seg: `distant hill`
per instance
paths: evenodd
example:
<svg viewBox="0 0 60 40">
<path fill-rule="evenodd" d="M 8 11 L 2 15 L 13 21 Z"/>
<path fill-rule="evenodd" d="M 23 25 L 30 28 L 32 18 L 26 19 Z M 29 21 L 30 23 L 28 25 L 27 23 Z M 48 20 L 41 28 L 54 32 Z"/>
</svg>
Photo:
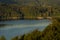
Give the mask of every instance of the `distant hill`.
<svg viewBox="0 0 60 40">
<path fill-rule="evenodd" d="M 0 0 L 1 3 L 11 4 L 14 3 L 14 4 L 17 3 L 15 0 Z"/>
<path fill-rule="evenodd" d="M 0 0 L 1 4 L 0 2 L 0 20 L 10 20 L 15 19 L 13 20 L 18 19 L 39 19 L 39 17 L 44 17 L 45 18 L 49 16 L 51 17 L 54 16 L 55 17 L 56 16 L 60 16 L 60 6 L 57 6 L 58 3 L 59 5 L 59 0 L 56 1 L 52 0 L 47 0 L 49 1 L 45 0 Z"/>
<path fill-rule="evenodd" d="M 15 3 L 14 4 L 26 5 L 37 5 L 44 4 L 55 5 L 60 5 L 60 0 L 0 0 L 0 2 L 6 3 L 9 4 Z"/>
</svg>

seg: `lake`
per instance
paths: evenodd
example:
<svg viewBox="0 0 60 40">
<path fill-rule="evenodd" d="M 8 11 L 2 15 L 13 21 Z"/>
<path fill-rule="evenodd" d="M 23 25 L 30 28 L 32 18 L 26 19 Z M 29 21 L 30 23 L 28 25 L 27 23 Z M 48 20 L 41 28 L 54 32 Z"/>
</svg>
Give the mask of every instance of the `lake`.
<svg viewBox="0 0 60 40">
<path fill-rule="evenodd" d="M 45 19 L 43 20 L 21 20 L 9 21 L 1 21 L 0 24 L 6 24 L 0 28 L 0 36 L 4 35 L 5 36 L 7 40 L 12 40 L 10 39 L 16 36 L 20 36 L 27 33 L 31 32 L 36 29 L 41 30 L 39 31 L 43 31 L 51 22 L 50 20 Z"/>
</svg>

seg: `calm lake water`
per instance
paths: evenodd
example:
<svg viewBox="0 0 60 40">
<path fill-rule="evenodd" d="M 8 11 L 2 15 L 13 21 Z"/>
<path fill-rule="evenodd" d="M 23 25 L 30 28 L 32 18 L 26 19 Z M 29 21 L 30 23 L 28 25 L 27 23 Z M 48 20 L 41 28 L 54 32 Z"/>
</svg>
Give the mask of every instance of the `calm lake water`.
<svg viewBox="0 0 60 40">
<path fill-rule="evenodd" d="M 49 20 L 43 19 L 45 20 L 21 20 L 9 21 L 1 21 L 0 24 L 6 24 L 0 28 L 0 36 L 4 35 L 5 36 L 7 40 L 12 40 L 10 39 L 18 35 L 22 35 L 33 31 L 33 30 L 37 29 L 41 31 L 42 31 L 52 22 Z"/>
</svg>

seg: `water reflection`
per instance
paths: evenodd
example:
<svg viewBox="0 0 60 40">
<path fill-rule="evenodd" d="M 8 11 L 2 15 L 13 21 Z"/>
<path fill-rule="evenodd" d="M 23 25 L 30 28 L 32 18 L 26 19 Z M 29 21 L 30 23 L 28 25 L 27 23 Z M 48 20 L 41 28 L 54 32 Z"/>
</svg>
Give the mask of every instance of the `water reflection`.
<svg viewBox="0 0 60 40">
<path fill-rule="evenodd" d="M 5 25 L 7 24 L 0 24 L 0 28 L 3 27 L 7 26 Z"/>
</svg>

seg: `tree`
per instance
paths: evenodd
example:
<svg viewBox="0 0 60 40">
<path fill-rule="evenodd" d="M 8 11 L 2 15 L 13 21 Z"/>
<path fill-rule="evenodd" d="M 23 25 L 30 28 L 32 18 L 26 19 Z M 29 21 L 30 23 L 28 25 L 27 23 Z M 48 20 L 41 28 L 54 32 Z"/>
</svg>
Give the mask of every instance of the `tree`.
<svg viewBox="0 0 60 40">
<path fill-rule="evenodd" d="M 6 40 L 6 39 L 3 35 L 2 37 L 1 35 L 0 40 Z"/>
<path fill-rule="evenodd" d="M 18 36 L 17 36 L 13 38 L 11 39 L 13 40 L 18 40 Z"/>
</svg>

